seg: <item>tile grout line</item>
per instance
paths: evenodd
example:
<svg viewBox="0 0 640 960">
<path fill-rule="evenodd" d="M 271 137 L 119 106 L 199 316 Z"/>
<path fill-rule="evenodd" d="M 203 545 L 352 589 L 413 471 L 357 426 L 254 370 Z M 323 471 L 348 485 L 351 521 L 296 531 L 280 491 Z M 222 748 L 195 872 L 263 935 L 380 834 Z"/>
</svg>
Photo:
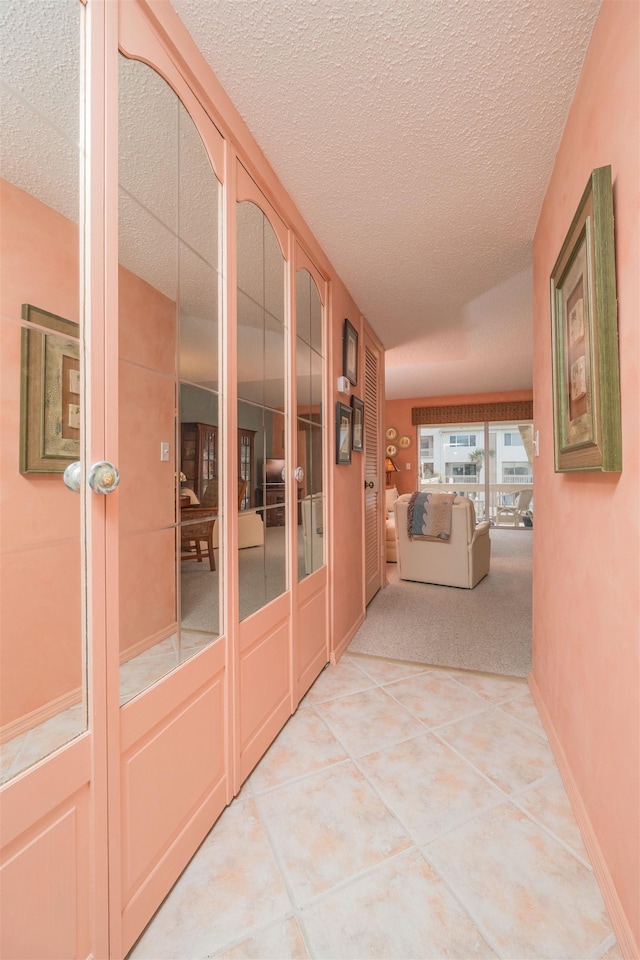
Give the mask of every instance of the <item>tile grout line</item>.
<svg viewBox="0 0 640 960">
<path fill-rule="evenodd" d="M 570 854 L 587 869 L 593 874 L 593 868 L 589 861 L 580 856 L 569 844 L 564 841 L 549 827 L 528 810 L 517 804 L 517 799 L 524 794 L 519 794 L 517 798 L 510 798 L 510 801 L 517 810 L 525 815 L 535 824 L 541 829 L 553 840 Z"/>
</svg>

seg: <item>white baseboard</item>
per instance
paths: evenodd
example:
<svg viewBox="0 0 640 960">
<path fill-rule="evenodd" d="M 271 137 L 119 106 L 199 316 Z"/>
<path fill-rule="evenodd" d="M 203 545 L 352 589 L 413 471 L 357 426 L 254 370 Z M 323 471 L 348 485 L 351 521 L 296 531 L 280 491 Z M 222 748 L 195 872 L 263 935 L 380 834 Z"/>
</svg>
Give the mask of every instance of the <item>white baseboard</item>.
<svg viewBox="0 0 640 960">
<path fill-rule="evenodd" d="M 580 831 L 613 928 L 621 951 L 625 960 L 639 960 L 640 950 L 621 902 L 602 850 L 590 820 L 589 815 L 575 780 L 565 753 L 549 714 L 541 692 L 532 673 L 528 679 L 529 685 L 544 727 L 569 800 Z"/>
</svg>

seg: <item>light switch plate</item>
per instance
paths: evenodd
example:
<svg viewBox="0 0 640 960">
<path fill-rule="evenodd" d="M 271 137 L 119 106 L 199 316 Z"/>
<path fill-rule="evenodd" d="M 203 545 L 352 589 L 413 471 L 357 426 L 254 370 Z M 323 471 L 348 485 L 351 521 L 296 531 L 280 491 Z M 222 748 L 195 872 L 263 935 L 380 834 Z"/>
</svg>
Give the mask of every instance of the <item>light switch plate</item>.
<svg viewBox="0 0 640 960">
<path fill-rule="evenodd" d="M 170 457 L 170 442 L 161 442 L 161 461 L 169 461 Z"/>
</svg>

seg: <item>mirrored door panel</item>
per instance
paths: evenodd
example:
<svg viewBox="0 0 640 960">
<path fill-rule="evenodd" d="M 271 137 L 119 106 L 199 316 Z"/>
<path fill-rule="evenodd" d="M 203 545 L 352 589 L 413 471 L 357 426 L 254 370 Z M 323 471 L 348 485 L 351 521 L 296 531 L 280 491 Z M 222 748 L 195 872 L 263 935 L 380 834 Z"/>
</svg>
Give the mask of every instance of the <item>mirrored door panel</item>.
<svg viewBox="0 0 640 960">
<path fill-rule="evenodd" d="M 297 452 L 296 465 L 303 469 L 303 477 L 298 483 L 298 495 L 300 502 L 298 513 L 298 579 L 301 580 L 321 567 L 325 561 L 323 467 L 324 431 L 322 393 L 324 370 L 323 329 L 323 308 L 315 281 L 308 269 L 296 270 L 296 372 L 297 394 Z"/>
<path fill-rule="evenodd" d="M 119 418 L 121 483 L 119 493 L 120 543 L 120 616 L 121 704 L 128 701 L 220 634 L 220 588 L 225 562 L 217 541 L 217 523 L 224 504 L 218 469 L 222 437 L 219 423 L 220 187 L 195 124 L 171 87 L 149 65 L 119 55 Z"/>
<path fill-rule="evenodd" d="M 240 619 L 246 618 L 286 590 L 288 476 L 286 446 L 287 421 L 285 408 L 286 386 L 285 263 L 278 240 L 268 219 L 260 208 L 251 201 L 237 203 L 238 318 L 237 329 L 238 402 L 238 431 L 253 431 L 253 467 L 246 482 L 254 487 L 247 499 L 244 476 L 238 470 L 239 599 Z"/>
<path fill-rule="evenodd" d="M 81 201 L 83 164 L 81 64 L 85 10 L 79 0 L 62 0 L 55 4 L 30 4 L 9 0 L 0 4 L 2 55 L 0 182 L 0 272 L 2 307 L 0 322 L 0 461 L 2 496 L 0 516 L 0 709 L 1 781 L 5 782 L 84 731 L 87 726 L 86 695 L 85 548 L 82 511 L 85 494 L 68 490 L 63 481 L 63 470 L 73 462 L 84 464 L 85 427 L 84 378 L 84 305 L 80 297 L 84 232 Z"/>
</svg>

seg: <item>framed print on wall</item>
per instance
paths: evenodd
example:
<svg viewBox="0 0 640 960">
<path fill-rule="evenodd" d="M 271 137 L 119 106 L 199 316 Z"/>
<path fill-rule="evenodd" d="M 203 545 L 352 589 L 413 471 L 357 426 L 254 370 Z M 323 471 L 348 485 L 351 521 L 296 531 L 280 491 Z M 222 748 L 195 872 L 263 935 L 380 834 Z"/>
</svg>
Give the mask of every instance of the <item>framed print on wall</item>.
<svg viewBox="0 0 640 960">
<path fill-rule="evenodd" d="M 338 401 L 336 405 L 336 464 L 351 464 L 352 439 L 352 408 Z"/>
<path fill-rule="evenodd" d="M 22 319 L 49 329 L 52 333 L 46 333 L 39 329 L 23 329 L 21 349 L 21 398 L 20 473 L 62 473 L 70 463 L 80 459 L 80 385 L 79 324 L 28 304 L 22 304 Z"/>
<path fill-rule="evenodd" d="M 551 275 L 551 296 L 555 472 L 568 472 L 596 470 L 616 472 L 622 468 L 616 286 L 612 186 L 610 165 L 593 170 Z"/>
<path fill-rule="evenodd" d="M 343 345 L 343 375 L 346 376 L 353 385 L 357 385 L 358 367 L 358 333 L 347 318 L 344 322 Z"/>
<path fill-rule="evenodd" d="M 364 402 L 356 396 L 352 396 L 351 403 L 353 413 L 352 432 L 352 448 L 354 452 L 363 452 L 364 436 Z"/>
</svg>

